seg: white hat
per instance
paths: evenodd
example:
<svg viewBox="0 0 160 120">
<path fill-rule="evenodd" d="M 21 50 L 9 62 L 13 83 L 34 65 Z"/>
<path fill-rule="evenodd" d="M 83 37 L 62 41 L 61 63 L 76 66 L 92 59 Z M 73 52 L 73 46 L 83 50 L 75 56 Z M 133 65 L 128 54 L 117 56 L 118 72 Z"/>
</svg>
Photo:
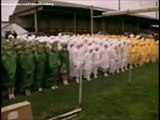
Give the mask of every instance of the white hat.
<svg viewBox="0 0 160 120">
<path fill-rule="evenodd" d="M 139 35 L 136 35 L 135 38 L 138 39 L 142 36 Z"/>
<path fill-rule="evenodd" d="M 10 34 L 8 37 L 8 38 L 13 39 L 14 39 L 14 36 Z"/>
<path fill-rule="evenodd" d="M 90 46 L 86 49 L 88 49 L 88 51 L 93 50 L 93 46 Z"/>
<path fill-rule="evenodd" d="M 132 38 L 134 38 L 134 34 L 132 34 L 128 35 Z"/>
</svg>

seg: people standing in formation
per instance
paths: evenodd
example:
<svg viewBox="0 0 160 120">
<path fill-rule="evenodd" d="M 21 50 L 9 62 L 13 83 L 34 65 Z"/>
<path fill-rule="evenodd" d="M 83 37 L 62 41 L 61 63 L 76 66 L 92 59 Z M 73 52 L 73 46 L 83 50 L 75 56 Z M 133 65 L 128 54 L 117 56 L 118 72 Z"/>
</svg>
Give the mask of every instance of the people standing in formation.
<svg viewBox="0 0 160 120">
<path fill-rule="evenodd" d="M 5 34 L 5 39 L 10 39 L 8 40 L 15 39 L 17 38 L 17 34 L 16 31 L 12 30 L 14 31 L 6 31 Z"/>
<path fill-rule="evenodd" d="M 105 77 L 116 74 L 126 71 L 135 67 L 142 66 L 150 62 L 155 63 L 158 59 L 158 45 L 159 41 L 155 41 L 154 39 L 147 39 L 130 36 L 130 38 L 124 36 L 108 35 L 92 35 L 86 34 L 88 35 L 58 36 L 53 36 L 47 37 L 45 36 L 41 37 L 29 36 L 25 35 L 20 37 L 18 35 L 16 40 L 4 41 L 3 40 L 1 53 L 2 55 L 2 70 L 3 74 L 2 81 L 2 85 L 3 93 L 7 95 L 9 99 L 14 99 L 15 97 L 14 93 L 15 89 L 25 93 L 27 97 L 32 95 L 32 88 L 36 88 L 39 92 L 43 91 L 44 87 L 49 87 L 53 90 L 57 89 L 59 80 L 65 85 L 69 85 L 70 80 L 75 80 L 76 83 L 79 83 L 81 73 L 83 79 L 90 81 L 94 78 L 97 78 L 100 70 Z M 93 78 L 91 76 L 93 73 Z"/>
</svg>

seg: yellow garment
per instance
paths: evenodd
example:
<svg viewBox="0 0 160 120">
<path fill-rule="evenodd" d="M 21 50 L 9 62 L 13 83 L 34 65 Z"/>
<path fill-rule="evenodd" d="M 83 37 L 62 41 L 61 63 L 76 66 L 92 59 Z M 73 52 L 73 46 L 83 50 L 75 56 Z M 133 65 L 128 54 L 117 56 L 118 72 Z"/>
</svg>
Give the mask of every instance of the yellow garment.
<svg viewBox="0 0 160 120">
<path fill-rule="evenodd" d="M 136 46 L 134 45 L 130 45 L 129 48 L 129 60 L 130 64 L 135 64 L 137 60 L 137 53 Z"/>
<path fill-rule="evenodd" d="M 144 62 L 149 62 L 148 57 L 148 45 L 146 43 L 143 47 L 144 49 L 143 50 L 144 54 L 143 58 L 144 56 Z"/>
<path fill-rule="evenodd" d="M 139 64 L 139 60 L 140 52 L 140 48 L 138 44 L 136 44 L 134 48 L 135 53 L 134 58 L 134 62 L 135 60 L 134 64 Z"/>
<path fill-rule="evenodd" d="M 139 49 L 139 64 L 142 65 L 144 64 L 145 60 L 146 52 L 144 52 L 145 50 L 144 44 L 142 42 Z"/>
<path fill-rule="evenodd" d="M 158 55 L 159 49 L 159 44 L 157 44 L 155 43 L 153 47 L 153 55 L 152 62 L 154 62 L 158 60 L 159 60 L 159 53 Z"/>
</svg>

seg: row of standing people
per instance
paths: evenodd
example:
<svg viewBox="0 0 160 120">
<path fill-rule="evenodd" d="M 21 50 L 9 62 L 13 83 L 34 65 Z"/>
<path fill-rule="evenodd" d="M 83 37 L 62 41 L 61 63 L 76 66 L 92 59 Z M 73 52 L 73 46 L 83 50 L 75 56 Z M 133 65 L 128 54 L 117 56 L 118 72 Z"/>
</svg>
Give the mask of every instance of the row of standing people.
<svg viewBox="0 0 160 120">
<path fill-rule="evenodd" d="M 129 69 L 128 65 L 132 66 L 131 67 L 139 65 L 141 66 L 151 61 L 154 62 L 158 59 L 157 51 L 158 46 L 157 42 L 153 41 L 147 42 L 143 40 L 137 40 L 125 39 L 127 38 L 121 40 L 117 39 L 103 39 L 103 37 L 99 36 L 90 37 L 78 36 L 71 37 L 67 36 L 63 36 L 55 37 L 54 36 L 48 37 L 44 37 L 34 38 L 34 36 L 28 39 L 24 40 L 17 40 L 3 43 L 2 50 L 2 63 L 4 70 L 4 77 L 3 81 L 4 88 L 8 91 L 9 99 L 14 99 L 14 92 L 15 86 L 19 88 L 22 92 L 23 90 L 27 96 L 30 96 L 31 94 L 30 90 L 33 85 L 41 92 L 43 86 L 50 86 L 53 90 L 57 88 L 57 82 L 60 77 L 64 85 L 68 85 L 71 78 L 75 79 L 76 83 L 79 83 L 80 74 L 81 70 L 83 78 L 89 81 L 92 80 L 91 75 L 92 73 L 95 79 L 98 77 L 98 71 L 102 71 L 106 77 L 110 74 L 120 73 Z M 144 50 L 146 51 L 144 55 Z"/>
<path fill-rule="evenodd" d="M 59 50 L 57 48 L 57 43 L 54 43 L 49 46 L 44 42 L 42 43 L 36 42 L 32 42 L 20 41 L 16 40 L 14 41 L 4 42 L 2 45 L 1 56 L 2 54 L 2 74 L 3 72 L 2 81 L 2 89 L 4 94 L 7 93 L 9 99 L 14 99 L 15 97 L 14 93 L 15 89 L 19 90 L 21 92 L 25 92 L 26 96 L 31 96 L 31 88 L 33 87 L 39 90 L 40 91 L 42 91 L 42 87 L 47 86 L 51 87 L 53 90 L 57 88 L 57 84 L 59 77 L 59 73 L 62 73 L 62 79 L 61 77 L 62 82 L 66 85 L 68 85 L 68 80 L 67 75 L 69 63 L 69 55 L 66 44 L 63 44 L 63 49 Z"/>
</svg>

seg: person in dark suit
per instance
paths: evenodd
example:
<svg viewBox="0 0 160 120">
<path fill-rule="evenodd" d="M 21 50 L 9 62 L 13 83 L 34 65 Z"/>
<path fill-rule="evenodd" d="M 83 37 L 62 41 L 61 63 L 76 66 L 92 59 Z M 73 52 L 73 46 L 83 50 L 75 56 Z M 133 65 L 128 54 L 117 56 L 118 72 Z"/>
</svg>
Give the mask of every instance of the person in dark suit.
<svg viewBox="0 0 160 120">
<path fill-rule="evenodd" d="M 17 34 L 14 30 L 12 34 L 14 37 L 15 40 L 17 38 Z"/>
</svg>

